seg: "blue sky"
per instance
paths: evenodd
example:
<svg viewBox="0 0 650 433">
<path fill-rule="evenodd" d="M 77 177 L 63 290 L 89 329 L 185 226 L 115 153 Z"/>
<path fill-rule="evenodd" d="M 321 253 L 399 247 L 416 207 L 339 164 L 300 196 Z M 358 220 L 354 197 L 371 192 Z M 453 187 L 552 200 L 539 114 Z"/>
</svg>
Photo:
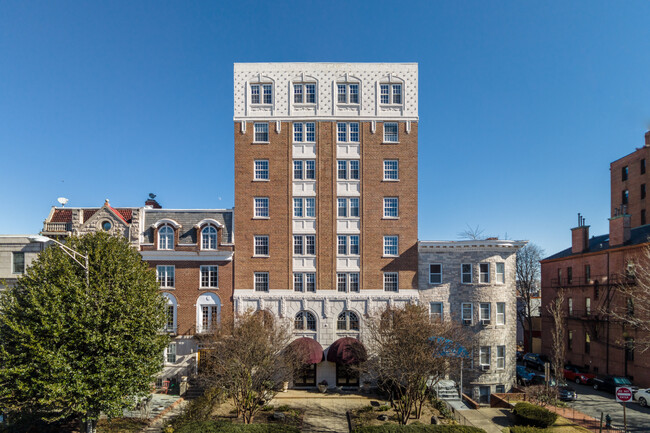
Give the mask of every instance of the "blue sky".
<svg viewBox="0 0 650 433">
<path fill-rule="evenodd" d="M 419 62 L 419 239 L 457 239 L 459 231 L 479 225 L 486 235 L 532 240 L 551 254 L 570 245 L 570 228 L 576 225 L 578 211 L 585 215 L 593 235 L 607 232 L 609 212 L 609 163 L 643 145 L 643 135 L 650 127 L 650 1 L 466 1 L 409 2 L 300 1 L 248 2 L 98 1 L 94 2 L 0 1 L 0 227 L 0 233 L 36 233 L 59 195 L 70 199 L 68 206 L 100 206 L 107 197 L 114 206 L 140 206 L 152 191 L 166 208 L 224 208 L 233 206 L 233 106 L 232 71 L 234 62 L 336 61 L 341 62 Z"/>
</svg>

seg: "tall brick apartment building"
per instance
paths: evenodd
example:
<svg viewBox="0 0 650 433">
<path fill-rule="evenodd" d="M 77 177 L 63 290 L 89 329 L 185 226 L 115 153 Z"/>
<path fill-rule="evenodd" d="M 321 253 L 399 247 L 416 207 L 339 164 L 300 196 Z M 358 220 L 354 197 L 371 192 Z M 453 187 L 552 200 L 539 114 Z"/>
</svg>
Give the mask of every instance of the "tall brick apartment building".
<svg viewBox="0 0 650 433">
<path fill-rule="evenodd" d="M 571 230 L 572 247 L 559 252 L 541 261 L 542 297 L 542 347 L 544 353 L 551 354 L 553 323 L 547 311 L 547 307 L 561 288 L 565 293 L 566 358 L 570 363 L 582 366 L 594 373 L 631 376 L 638 386 L 650 386 L 650 362 L 646 356 L 635 355 L 634 342 L 637 337 L 637 330 L 608 317 L 607 311 L 628 309 L 633 315 L 633 307 L 627 307 L 628 300 L 616 294 L 616 288 L 621 284 L 635 284 L 632 262 L 650 245 L 650 225 L 645 225 L 645 191 L 646 179 L 650 180 L 646 174 L 645 163 L 650 147 L 650 133 L 645 133 L 645 146 L 611 164 L 611 217 L 609 221 L 609 233 L 590 237 L 589 227 L 580 216 L 577 226 Z"/>
<path fill-rule="evenodd" d="M 236 311 L 267 310 L 291 324 L 297 337 L 315 339 L 325 351 L 326 359 L 293 383 L 308 386 L 325 379 L 331 384 L 356 385 L 359 379 L 343 368 L 336 351 L 355 339 L 363 340 L 364 319 L 369 312 L 382 306 L 417 300 L 417 244 L 418 222 L 417 180 L 418 148 L 418 64 L 272 63 L 234 64 L 235 207 L 235 231 L 237 235 L 234 302 Z"/>
</svg>

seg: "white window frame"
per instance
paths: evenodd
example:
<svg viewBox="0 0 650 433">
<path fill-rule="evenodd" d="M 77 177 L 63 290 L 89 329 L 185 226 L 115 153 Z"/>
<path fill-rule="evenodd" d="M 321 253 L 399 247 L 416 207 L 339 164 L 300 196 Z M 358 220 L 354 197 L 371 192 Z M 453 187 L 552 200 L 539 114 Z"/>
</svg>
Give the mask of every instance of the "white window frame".
<svg viewBox="0 0 650 433">
<path fill-rule="evenodd" d="M 469 325 L 473 325 L 473 304 L 471 303 L 461 303 L 461 320 L 462 320 L 464 324 L 466 320 L 469 320 Z M 465 307 L 469 305 L 469 313 L 470 317 L 466 317 L 466 312 Z"/>
<path fill-rule="evenodd" d="M 316 139 L 315 128 L 315 122 L 293 122 L 293 133 L 292 135 L 294 143 L 315 143 Z"/>
<path fill-rule="evenodd" d="M 259 181 L 269 181 L 269 160 L 263 159 L 265 160 L 254 160 L 254 180 Z"/>
<path fill-rule="evenodd" d="M 196 304 L 196 327 L 198 333 L 207 332 L 213 329 L 213 325 L 220 323 L 221 302 L 219 298 L 215 293 L 209 292 L 202 292 Z M 216 313 L 216 319 L 214 316 Z"/>
<path fill-rule="evenodd" d="M 489 346 L 480 346 L 479 351 L 479 364 L 481 367 L 486 366 L 489 368 L 491 364 L 491 347 Z M 483 356 L 486 355 L 487 357 L 487 362 L 486 364 L 483 360 Z"/>
<path fill-rule="evenodd" d="M 383 122 L 383 143 L 399 143 L 399 122 Z M 393 138 L 393 133 L 387 133 L 387 130 L 390 125 L 391 130 L 394 125 L 395 129 L 394 136 Z"/>
<path fill-rule="evenodd" d="M 351 104 L 356 105 L 360 104 L 360 89 L 361 87 L 359 83 L 337 82 L 336 85 L 337 85 L 336 100 L 337 104 Z M 352 101 L 353 98 L 351 98 L 352 94 L 351 90 L 352 86 L 356 86 L 356 101 Z M 343 88 L 344 92 L 341 92 L 341 88 Z M 340 100 L 343 95 L 343 101 Z"/>
<path fill-rule="evenodd" d="M 441 302 L 431 302 L 429 311 L 430 319 L 437 319 L 442 322 L 443 320 L 444 322 L 444 304 Z M 438 312 L 434 312 L 434 306 L 439 307 L 439 314 Z"/>
<path fill-rule="evenodd" d="M 293 272 L 293 290 L 296 292 L 305 292 L 316 293 L 316 274 L 312 272 Z M 309 289 L 309 285 L 312 285 L 313 289 Z M 310 284 L 310 278 L 312 281 Z"/>
<path fill-rule="evenodd" d="M 383 257 L 399 257 L 399 235 L 385 235 L 383 238 Z"/>
<path fill-rule="evenodd" d="M 340 234 L 337 237 L 337 246 L 336 250 L 337 252 L 337 256 L 360 256 L 360 244 L 359 235 L 354 235 Z M 353 241 L 356 241 L 356 252 L 353 252 Z M 341 252 L 341 246 L 345 247 L 344 248 L 344 252 Z"/>
<path fill-rule="evenodd" d="M 219 269 L 218 265 L 200 265 L 200 288 L 205 289 L 214 289 L 219 287 Z M 216 279 L 213 286 L 213 278 Z M 204 284 L 204 281 L 207 281 L 207 285 Z"/>
<path fill-rule="evenodd" d="M 293 235 L 293 256 L 314 256 L 316 251 L 315 240 L 315 235 L 304 235 Z M 308 248 L 308 240 L 312 240 L 311 246 L 312 247 Z M 298 243 L 297 240 L 299 240 L 299 246 L 301 252 L 297 252 Z M 309 252 L 310 248 L 313 252 Z"/>
<path fill-rule="evenodd" d="M 360 180 L 360 159 L 337 159 L 337 167 L 336 171 L 337 175 L 337 180 L 357 181 Z M 356 169 L 352 168 L 353 163 L 356 163 Z"/>
<path fill-rule="evenodd" d="M 345 310 L 338 315 L 337 320 L 337 324 L 336 328 L 337 332 L 342 331 L 352 331 L 356 332 L 360 331 L 361 324 L 358 313 L 349 310 Z M 355 320 L 357 325 L 356 328 L 351 327 L 351 323 L 355 322 Z M 351 318 L 354 317 L 354 320 Z"/>
<path fill-rule="evenodd" d="M 479 320 L 491 320 L 491 303 L 487 303 L 483 302 L 479 304 Z M 484 308 L 487 307 L 487 317 L 486 317 Z"/>
<path fill-rule="evenodd" d="M 501 346 L 497 346 L 496 357 L 496 368 L 497 370 L 501 370 L 505 369 L 506 345 L 499 345 Z"/>
<path fill-rule="evenodd" d="M 174 250 L 175 238 L 175 232 L 173 226 L 166 224 L 158 229 L 158 250 Z"/>
<path fill-rule="evenodd" d="M 384 291 L 396 293 L 399 292 L 399 273 L 397 272 L 384 272 L 383 275 L 383 287 Z M 395 290 L 387 288 L 387 284 L 393 285 L 394 283 L 395 289 Z M 394 281 L 390 281 L 390 280 L 394 278 Z"/>
<path fill-rule="evenodd" d="M 162 294 L 166 301 L 165 310 L 165 314 L 166 318 L 164 327 L 164 331 L 167 332 L 176 333 L 177 329 L 177 303 L 176 299 L 172 294 L 163 292 Z M 169 314 L 170 308 L 171 306 L 171 326 L 169 318 L 170 320 Z"/>
<path fill-rule="evenodd" d="M 315 332 L 318 328 L 318 323 L 316 315 L 309 311 L 305 310 L 301 310 L 295 315 L 294 320 L 294 331 L 311 332 Z M 313 330 L 309 326 L 310 322 L 313 322 Z M 300 327 L 295 325 L 300 321 Z"/>
<path fill-rule="evenodd" d="M 254 122 L 253 134 L 254 136 L 254 143 L 269 143 L 269 122 Z"/>
<path fill-rule="evenodd" d="M 490 282 L 490 263 L 479 263 L 479 283 L 482 284 L 489 284 Z M 484 271 L 483 269 L 485 266 L 486 270 Z"/>
<path fill-rule="evenodd" d="M 272 105 L 273 101 L 273 84 L 269 83 L 254 83 L 250 85 L 251 91 L 251 105 Z M 255 93 L 255 89 L 257 90 L 257 94 Z M 254 97 L 257 96 L 257 98 Z M 254 100 L 257 99 L 257 101 Z"/>
<path fill-rule="evenodd" d="M 170 289 L 175 288 L 175 265 L 156 265 L 156 274 L 157 280 L 161 288 Z"/>
<path fill-rule="evenodd" d="M 399 160 L 383 160 L 383 181 L 399 181 Z M 391 167 L 392 164 L 394 164 L 394 168 Z M 392 174 L 392 173 L 394 173 L 394 178 Z"/>
<path fill-rule="evenodd" d="M 292 175 L 294 180 L 315 180 L 315 160 L 309 160 L 293 159 L 293 171 Z M 307 168 L 310 164 L 313 168 Z M 297 175 L 298 170 L 300 175 L 298 177 Z"/>
<path fill-rule="evenodd" d="M 175 342 L 170 342 L 166 349 L 165 350 L 165 362 L 169 364 L 174 364 L 177 362 L 176 355 L 176 350 L 177 346 Z"/>
<path fill-rule="evenodd" d="M 461 284 L 472 284 L 473 282 L 473 267 L 471 263 L 463 263 L 462 262 L 460 272 L 461 270 Z M 469 266 L 469 272 L 464 272 L 464 266 Z M 465 276 L 469 275 L 469 281 L 465 281 Z"/>
<path fill-rule="evenodd" d="M 399 219 L 399 197 L 383 197 L 383 219 Z M 394 215 L 391 214 L 394 213 Z"/>
<path fill-rule="evenodd" d="M 253 288 L 255 292 L 264 292 L 269 293 L 269 272 L 254 272 L 254 283 Z"/>
<path fill-rule="evenodd" d="M 218 230 L 214 225 L 209 224 L 204 227 L 201 231 L 201 250 L 218 250 L 218 243 L 217 245 L 218 238 Z"/>
<path fill-rule="evenodd" d="M 360 289 L 359 279 L 361 275 L 357 272 L 337 272 L 337 291 L 343 293 L 358 293 Z M 353 289 L 353 284 L 356 284 L 356 289 Z M 343 285 L 343 291 L 341 289 Z"/>
<path fill-rule="evenodd" d="M 496 284 L 505 284 L 505 263 L 503 262 L 497 262 L 495 265 L 496 280 Z"/>
<path fill-rule="evenodd" d="M 269 257 L 269 235 L 254 235 L 253 255 L 257 257 Z M 266 252 L 258 252 L 258 246 L 261 250 L 265 248 Z"/>
<path fill-rule="evenodd" d="M 360 143 L 360 122 L 337 122 L 336 139 L 337 143 Z M 356 131 L 353 130 L 356 129 Z"/>
<path fill-rule="evenodd" d="M 316 203 L 314 197 L 293 197 L 293 218 L 301 218 L 316 219 L 316 208 L 315 210 Z M 308 215 L 309 212 L 312 215 Z"/>
<path fill-rule="evenodd" d="M 268 197 L 254 197 L 254 218 L 259 219 L 270 219 L 269 199 Z"/>
<path fill-rule="evenodd" d="M 496 324 L 499 325 L 505 325 L 506 321 L 506 317 L 505 313 L 506 309 L 506 303 L 504 302 L 497 302 L 496 315 Z"/>
<path fill-rule="evenodd" d="M 356 197 L 337 197 L 337 218 L 341 218 L 356 219 L 360 218 L 360 198 Z M 352 210 L 356 208 L 356 215 L 352 216 Z M 344 210 L 345 215 L 340 215 L 341 209 L 345 209 Z M 357 203 L 356 207 L 351 206 L 353 202 Z M 340 203 L 344 203 L 345 205 L 343 208 Z"/>
<path fill-rule="evenodd" d="M 404 95 L 403 91 L 404 87 L 402 83 L 380 83 L 379 96 L 380 105 L 392 105 L 396 106 L 403 105 L 404 99 Z M 396 99 L 399 99 L 399 101 L 395 102 Z M 384 97 L 386 97 L 386 101 Z"/>
<path fill-rule="evenodd" d="M 437 285 L 438 284 L 442 284 L 442 264 L 440 263 L 432 263 L 430 264 L 429 265 L 429 284 L 433 284 Z M 432 267 L 435 266 L 439 266 L 439 272 L 433 272 Z M 440 276 L 439 277 L 439 281 L 434 281 L 433 277 L 436 275 Z"/>
<path fill-rule="evenodd" d="M 318 100 L 318 87 L 316 82 L 304 82 L 300 83 L 293 83 L 292 96 L 291 100 L 293 104 L 308 105 L 315 105 Z M 308 93 L 307 91 L 310 86 L 313 86 L 313 93 Z M 307 101 L 309 95 L 313 95 L 313 101 Z M 296 101 L 296 97 L 299 93 L 301 101 Z M 301 92 L 296 92 L 299 88 Z"/>
</svg>

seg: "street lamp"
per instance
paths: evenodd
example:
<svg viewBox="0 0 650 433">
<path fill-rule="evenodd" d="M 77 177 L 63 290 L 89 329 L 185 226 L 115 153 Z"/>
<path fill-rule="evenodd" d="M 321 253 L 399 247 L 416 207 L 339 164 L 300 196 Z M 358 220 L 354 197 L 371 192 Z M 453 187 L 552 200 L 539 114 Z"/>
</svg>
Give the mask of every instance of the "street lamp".
<svg viewBox="0 0 650 433">
<path fill-rule="evenodd" d="M 45 236 L 39 235 L 29 236 L 28 238 L 30 242 L 35 242 L 47 244 L 48 243 L 53 243 L 57 245 L 70 257 L 85 270 L 87 287 L 89 287 L 89 259 L 88 255 L 84 255 L 80 253 L 60 242 L 54 239 Z M 84 259 L 84 263 L 81 262 L 77 257 Z"/>
</svg>

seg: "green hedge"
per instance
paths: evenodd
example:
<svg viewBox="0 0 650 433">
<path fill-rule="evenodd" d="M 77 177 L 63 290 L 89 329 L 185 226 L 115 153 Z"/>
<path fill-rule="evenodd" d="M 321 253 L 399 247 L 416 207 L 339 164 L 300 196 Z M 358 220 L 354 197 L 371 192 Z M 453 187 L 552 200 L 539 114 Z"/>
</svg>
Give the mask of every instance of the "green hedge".
<svg viewBox="0 0 650 433">
<path fill-rule="evenodd" d="M 355 428 L 353 433 L 486 433 L 484 429 L 469 426 L 453 425 L 409 425 L 403 426 L 395 424 L 385 424 L 387 425 L 375 426 L 368 426 Z"/>
<path fill-rule="evenodd" d="M 225 421 L 204 421 L 202 422 L 192 422 L 185 424 L 180 427 L 173 430 L 174 433 L 285 433 L 300 433 L 299 429 L 295 427 L 282 424 L 235 424 Z"/>
<path fill-rule="evenodd" d="M 546 409 L 529 403 L 522 402 L 516 404 L 513 411 L 517 425 L 540 427 L 541 428 L 546 428 L 555 423 L 558 415 Z"/>
<path fill-rule="evenodd" d="M 549 431 L 548 429 L 538 428 L 539 427 L 523 426 L 513 426 L 515 427 L 510 427 L 510 433 L 545 433 Z"/>
</svg>

